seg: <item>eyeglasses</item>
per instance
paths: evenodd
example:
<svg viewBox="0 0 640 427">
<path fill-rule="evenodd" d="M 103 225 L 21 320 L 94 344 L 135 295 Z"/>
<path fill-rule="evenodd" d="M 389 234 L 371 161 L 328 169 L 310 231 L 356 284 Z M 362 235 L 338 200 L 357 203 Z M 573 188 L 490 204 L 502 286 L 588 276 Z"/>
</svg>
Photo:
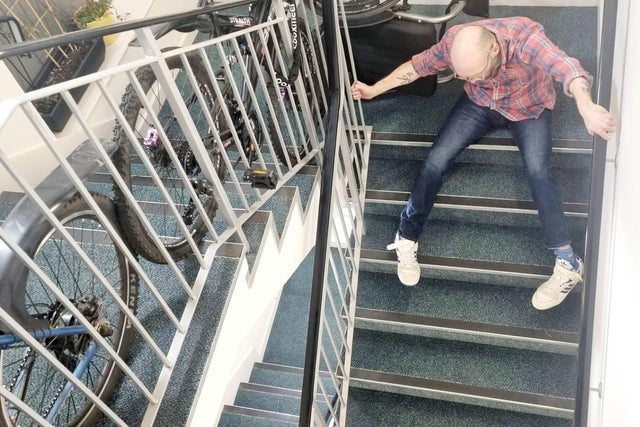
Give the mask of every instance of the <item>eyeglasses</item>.
<svg viewBox="0 0 640 427">
<path fill-rule="evenodd" d="M 454 70 L 453 72 L 454 78 L 464 80 L 472 83 L 484 80 L 492 76 L 494 69 L 494 65 L 491 60 L 491 52 L 489 52 L 487 58 L 487 62 L 483 68 L 481 72 L 469 77 L 465 77 L 458 75 Z"/>
</svg>

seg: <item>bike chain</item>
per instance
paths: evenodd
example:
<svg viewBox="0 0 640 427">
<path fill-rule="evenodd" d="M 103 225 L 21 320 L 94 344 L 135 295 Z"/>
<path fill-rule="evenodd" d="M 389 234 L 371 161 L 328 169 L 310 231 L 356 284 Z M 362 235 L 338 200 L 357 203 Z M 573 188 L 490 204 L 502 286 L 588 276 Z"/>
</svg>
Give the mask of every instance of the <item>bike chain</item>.
<svg viewBox="0 0 640 427">
<path fill-rule="evenodd" d="M 26 365 L 29 358 L 34 350 L 30 346 L 25 353 L 25 354 L 20 364 L 17 369 L 16 375 L 14 376 L 9 384 L 8 390 L 12 392 L 16 385 L 18 379 L 22 371 Z M 48 406 L 43 413 L 39 414 L 44 418 L 48 417 L 49 413 L 54 406 L 55 402 L 62 392 L 64 388 L 64 384 L 62 384 L 56 392 L 54 396 Z"/>
<path fill-rule="evenodd" d="M 30 355 L 33 350 L 30 346 L 24 356 L 20 364 L 18 367 L 15 375 L 10 382 L 8 390 L 13 391 L 22 370 L 25 366 Z"/>
<path fill-rule="evenodd" d="M 48 417 L 49 413 L 53 407 L 58 398 L 61 394 L 63 390 L 66 385 L 66 382 L 62 382 L 58 389 L 52 398 L 48 406 L 45 410 L 45 411 L 41 416 L 46 419 Z"/>
</svg>

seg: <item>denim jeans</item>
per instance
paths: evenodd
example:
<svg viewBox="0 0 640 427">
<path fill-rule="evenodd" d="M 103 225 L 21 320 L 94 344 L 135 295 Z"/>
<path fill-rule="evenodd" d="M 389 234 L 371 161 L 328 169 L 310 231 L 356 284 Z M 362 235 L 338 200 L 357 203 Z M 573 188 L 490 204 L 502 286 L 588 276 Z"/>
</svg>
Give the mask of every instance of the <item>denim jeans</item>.
<svg viewBox="0 0 640 427">
<path fill-rule="evenodd" d="M 509 121 L 497 112 L 476 104 L 463 94 L 447 117 L 415 181 L 408 203 L 402 213 L 398 232 L 402 237 L 415 241 L 419 239 L 443 182 L 443 176 L 458 155 L 467 147 L 483 137 L 492 130 L 505 127 L 509 129 L 522 156 L 528 181 L 539 215 L 547 247 L 554 249 L 570 243 L 567 224 L 562 202 L 557 186 L 551 175 L 552 136 L 551 131 L 551 110 L 545 110 L 538 118 L 519 121 Z"/>
</svg>

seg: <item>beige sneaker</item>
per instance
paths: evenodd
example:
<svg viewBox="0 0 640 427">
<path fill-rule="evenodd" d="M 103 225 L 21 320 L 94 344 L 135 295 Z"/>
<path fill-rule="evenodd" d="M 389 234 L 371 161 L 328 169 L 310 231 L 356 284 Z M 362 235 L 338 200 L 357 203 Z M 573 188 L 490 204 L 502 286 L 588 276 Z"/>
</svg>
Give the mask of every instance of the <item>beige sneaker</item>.
<svg viewBox="0 0 640 427">
<path fill-rule="evenodd" d="M 579 267 L 576 271 L 569 262 L 563 259 L 557 258 L 552 275 L 547 281 L 540 285 L 533 296 L 532 301 L 533 306 L 539 310 L 546 310 L 556 306 L 562 302 L 574 287 L 583 281 L 584 262 L 578 257 Z"/>
<path fill-rule="evenodd" d="M 414 286 L 419 282 L 420 276 L 420 267 L 417 261 L 417 255 L 418 243 L 408 239 L 403 238 L 396 234 L 394 243 L 387 246 L 387 250 L 396 250 L 398 261 L 397 273 L 400 281 L 407 286 Z"/>
</svg>

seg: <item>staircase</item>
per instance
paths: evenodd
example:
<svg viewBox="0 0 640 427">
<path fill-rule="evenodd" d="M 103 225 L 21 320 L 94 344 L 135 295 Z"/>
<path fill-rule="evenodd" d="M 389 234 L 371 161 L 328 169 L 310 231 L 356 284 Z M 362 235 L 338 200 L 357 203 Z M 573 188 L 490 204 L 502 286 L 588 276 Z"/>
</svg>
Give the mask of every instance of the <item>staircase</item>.
<svg viewBox="0 0 640 427">
<path fill-rule="evenodd" d="M 313 240 L 303 234 L 312 232 L 317 210 L 318 166 L 305 166 L 272 196 L 241 226 L 248 240 L 248 248 L 235 236 L 217 250 L 203 287 L 203 292 L 194 313 L 190 328 L 185 335 L 182 350 L 167 386 L 167 390 L 159 407 L 154 425 L 159 426 L 187 425 L 193 402 L 197 399 L 203 376 L 208 372 L 210 359 L 215 355 L 215 343 L 222 339 L 222 318 L 229 315 L 233 293 L 240 288 L 256 286 L 265 295 L 265 288 L 276 293 L 268 299 L 273 301 L 284 281 L 269 271 L 273 265 L 280 265 L 280 274 L 288 275 L 305 256 L 306 251 L 298 251 L 298 245 L 308 245 Z M 168 352 L 176 331 L 147 288 L 141 286 L 137 316 L 164 352 Z M 108 405 L 128 424 L 132 426 L 144 425 L 143 418 L 147 402 L 130 378 L 124 377 Z M 173 278 L 173 273 L 168 266 L 140 260 L 141 265 L 167 302 L 171 310 L 179 316 L 184 311 L 189 299 Z M 133 341 L 128 363 L 134 372 L 145 381 L 148 387 L 152 387 L 164 366 L 137 333 Z M 104 169 L 94 175 L 86 184 L 89 190 L 112 196 L 112 179 Z M 23 195 L 19 192 L 0 192 L 0 224 Z M 195 282 L 200 266 L 195 259 L 189 257 L 176 263 L 189 283 Z M 134 188 L 143 193 L 150 180 L 143 168 L 139 168 L 133 182 Z M 242 203 L 233 193 L 233 186 L 228 186 L 234 209 L 243 210 Z M 215 228 L 224 228 L 223 221 L 218 214 L 214 219 Z M 242 184 L 242 189 L 248 192 L 252 191 L 249 184 Z M 111 422 L 105 419 L 98 426 L 111 426 Z M 231 369 L 230 365 L 221 365 L 219 369 Z M 212 243 L 205 237 L 204 246 Z M 281 267 L 291 261 L 290 267 Z"/>
<path fill-rule="evenodd" d="M 400 215 L 415 177 L 441 123 L 462 90 L 461 81 L 441 85 L 430 99 L 393 92 L 363 105 L 367 125 L 374 127 L 369 160 L 364 235 L 360 267 L 347 418 L 348 427 L 393 426 L 573 426 L 581 320 L 581 287 L 576 288 L 560 306 L 542 313 L 532 308 L 530 300 L 536 287 L 552 273 L 554 255 L 544 247 L 542 233 L 518 152 L 506 131 L 495 132 L 460 155 L 446 180 L 419 245 L 418 260 L 422 267 L 422 279 L 416 287 L 402 287 L 395 274 L 395 254 L 385 248 L 393 240 Z M 584 253 L 591 160 L 591 138 L 584 130 L 573 101 L 564 96 L 558 87 L 558 100 L 554 118 L 554 173 L 562 193 L 576 253 Z M 255 364 L 250 381 L 239 388 L 233 405 L 226 406 L 219 426 L 283 426 L 297 424 L 301 380 L 298 365 Z M 596 7 L 495 7 L 490 10 L 493 17 L 523 15 L 543 23 L 549 37 L 591 71 L 595 70 L 597 11 Z M 297 351 L 302 344 L 285 340 L 282 330 L 275 329 L 269 344 L 279 341 L 280 356 Z M 281 305 L 277 316 L 306 322 L 306 315 Z M 413 12 L 434 12 L 433 7 L 414 6 Z"/>
<path fill-rule="evenodd" d="M 413 288 L 401 286 L 395 272 L 395 254 L 384 247 L 392 241 L 413 181 L 433 140 L 433 135 L 461 89 L 461 82 L 452 82 L 428 100 L 394 93 L 364 108 L 373 128 L 365 211 L 366 235 L 364 239 L 358 293 L 347 423 L 350 427 L 361 426 L 572 426 L 577 380 L 577 357 L 581 319 L 581 289 L 576 289 L 562 305 L 542 313 L 532 308 L 530 300 L 535 288 L 551 274 L 554 257 L 543 245 L 542 235 L 520 157 L 507 132 L 496 132 L 468 149 L 458 158 L 445 181 L 418 247 L 418 261 L 422 267 L 422 280 Z M 560 93 L 554 119 L 554 173 L 562 193 L 576 252 L 583 254 L 590 178 L 590 137 L 582 131 L 582 122 L 570 101 Z M 529 16 L 544 24 L 549 37 L 592 70 L 594 49 L 566 36 L 577 31 L 573 24 L 592 26 L 583 34 L 596 40 L 596 8 L 541 8 L 492 7 L 492 17 L 520 15 Z M 403 127 L 393 122 L 403 115 Z"/>
<path fill-rule="evenodd" d="M 347 417 L 347 426 L 572 426 L 577 373 L 576 365 L 581 321 L 581 287 L 576 288 L 560 307 L 538 313 L 529 302 L 535 288 L 551 274 L 554 256 L 544 248 L 536 211 L 531 200 L 520 158 L 507 133 L 498 131 L 464 152 L 455 163 L 443 187 L 419 247 L 418 260 L 422 267 L 422 279 L 416 287 L 402 287 L 395 274 L 395 254 L 384 248 L 393 238 L 413 181 L 441 123 L 462 89 L 459 80 L 440 86 L 430 99 L 393 92 L 363 105 L 367 123 L 374 131 L 369 155 L 365 228 L 360 268 Z M 241 276 L 249 288 L 267 273 L 265 266 L 288 265 L 292 270 L 306 254 L 289 247 L 299 229 L 309 230 L 316 211 L 318 169 L 308 165 L 242 226 L 252 248 L 247 253 L 238 240 L 231 240 L 219 249 L 185 343 L 154 425 L 187 425 L 191 403 L 208 385 L 199 378 L 213 365 L 213 382 L 225 373 L 224 382 L 240 379 L 232 404 L 225 406 L 218 426 L 289 426 L 298 424 L 312 257 L 306 257 L 283 291 L 263 358 L 254 362 L 255 353 L 245 356 L 246 372 L 223 373 L 228 367 L 203 350 L 221 348 L 231 332 L 222 333 L 221 316 L 248 311 L 229 299 Z M 563 196 L 576 252 L 584 252 L 592 144 L 572 101 L 559 93 L 554 122 L 554 171 Z M 551 39 L 581 61 L 587 70 L 595 70 L 597 8 L 591 7 L 492 7 L 492 17 L 522 15 L 541 21 Z M 140 425 L 146 401 L 124 380 L 110 405 L 130 425 Z M 138 316 L 166 352 L 175 331 L 162 327 L 150 297 L 142 298 Z M 161 366 L 134 344 L 130 363 L 135 372 L 154 384 Z M 161 291 L 175 312 L 181 312 L 186 302 L 169 285 Z M 15 193 L 0 194 L 1 218 L 19 198 Z M 97 176 L 90 187 L 108 194 L 110 185 L 108 176 Z M 164 276 L 163 266 L 144 264 L 152 279 Z M 194 276 L 197 268 L 185 259 L 179 266 Z M 416 7 L 411 11 L 433 13 L 432 7 Z"/>
<path fill-rule="evenodd" d="M 402 205 L 408 195 L 406 186 L 423 156 L 424 146 L 401 149 L 375 144 L 371 151 L 368 196 L 365 213 L 368 233 L 364 240 L 359 287 L 349 409 L 350 425 L 417 425 L 411 420 L 390 424 L 374 423 L 367 408 L 377 407 L 371 401 L 376 395 L 383 399 L 399 399 L 398 394 L 428 398 L 421 405 L 441 407 L 439 400 L 457 403 L 451 410 L 475 413 L 474 405 L 494 409 L 481 411 L 496 419 L 504 418 L 498 425 L 551 425 L 546 417 L 571 418 L 576 384 L 576 360 L 580 319 L 580 291 L 570 295 L 563 305 L 548 312 L 537 312 L 529 303 L 535 287 L 551 273 L 553 258 L 541 243 L 541 231 L 525 190 L 521 185 L 496 186 L 496 182 L 512 183 L 524 174 L 515 152 L 503 150 L 504 144 L 488 143 L 483 150 L 469 151 L 456 162 L 452 177 L 443 188 L 430 222 L 419 244 L 418 259 L 423 268 L 423 277 L 415 288 L 400 286 L 395 271 L 395 254 L 384 249 L 393 239 Z M 573 176 L 572 180 L 564 180 L 563 194 L 584 195 L 589 181 L 577 178 L 588 177 L 588 154 L 557 153 L 557 176 Z M 568 205 L 572 235 L 579 237 L 573 244 L 581 252 L 586 224 L 583 212 L 587 199 L 579 196 Z M 380 173 L 395 169 L 396 173 Z"/>
</svg>

